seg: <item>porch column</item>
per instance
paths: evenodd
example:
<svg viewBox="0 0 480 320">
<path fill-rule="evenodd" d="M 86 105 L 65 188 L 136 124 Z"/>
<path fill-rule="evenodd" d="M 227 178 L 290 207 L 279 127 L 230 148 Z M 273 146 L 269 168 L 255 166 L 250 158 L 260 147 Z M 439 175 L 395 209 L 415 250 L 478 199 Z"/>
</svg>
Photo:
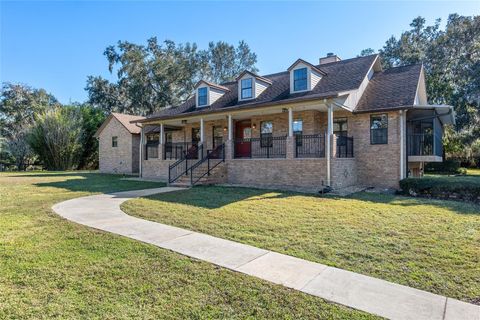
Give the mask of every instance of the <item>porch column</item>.
<svg viewBox="0 0 480 320">
<path fill-rule="evenodd" d="M 161 160 L 163 160 L 164 156 L 164 142 L 165 144 L 164 137 L 164 124 L 162 123 L 161 122 L 160 127 L 159 141 L 158 150 L 158 158 Z"/>
<path fill-rule="evenodd" d="M 141 129 L 140 138 L 139 163 L 139 176 L 140 178 L 143 177 L 143 167 L 144 151 L 145 147 L 144 142 L 144 126 L 142 125 Z"/>
<path fill-rule="evenodd" d="M 406 170 L 405 169 L 405 112 L 402 110 L 400 110 L 399 112 L 400 140 L 400 180 L 404 179 L 405 177 Z"/>
<path fill-rule="evenodd" d="M 293 135 L 293 112 L 292 108 L 288 108 L 288 136 L 286 142 L 286 158 L 288 159 L 292 159 L 295 157 L 294 146 L 295 148 L 295 143 Z"/>
<path fill-rule="evenodd" d="M 327 144 L 326 148 L 327 168 L 327 185 L 331 187 L 331 160 L 332 150 L 331 145 L 332 147 L 333 125 L 333 105 L 328 105 L 327 108 L 327 129 L 326 140 Z"/>
<path fill-rule="evenodd" d="M 233 125 L 232 114 L 231 116 L 229 113 L 227 122 L 228 122 L 227 126 L 228 134 L 228 139 L 225 144 L 225 158 L 229 160 L 233 158 L 233 152 L 234 148 L 233 141 Z"/>
<path fill-rule="evenodd" d="M 202 159 L 204 154 L 207 154 L 207 150 L 203 150 L 203 154 L 202 151 L 202 149 L 207 147 L 206 143 L 204 143 L 205 139 L 205 125 L 203 122 L 203 118 L 200 118 L 200 144 L 202 147 L 203 148 L 198 148 L 198 153 L 199 151 L 198 158 L 201 159 Z"/>
</svg>

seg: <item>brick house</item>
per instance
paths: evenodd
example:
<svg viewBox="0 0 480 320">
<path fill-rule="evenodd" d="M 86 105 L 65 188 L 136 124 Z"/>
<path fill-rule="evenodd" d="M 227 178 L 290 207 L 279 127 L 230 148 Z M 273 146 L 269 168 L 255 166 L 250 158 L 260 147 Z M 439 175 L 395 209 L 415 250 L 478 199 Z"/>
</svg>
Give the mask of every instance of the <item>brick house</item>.
<svg viewBox="0 0 480 320">
<path fill-rule="evenodd" d="M 196 85 L 194 96 L 182 104 L 132 122 L 142 126 L 140 176 L 160 179 L 173 184 L 224 183 L 235 185 L 297 189 L 319 190 L 326 186 L 341 188 L 353 185 L 398 188 L 399 181 L 408 175 L 421 175 L 425 162 L 442 161 L 442 142 L 443 126 L 454 122 L 453 107 L 444 105 L 428 105 L 423 66 L 419 65 L 404 66 L 383 70 L 378 54 L 344 60 L 330 54 L 315 65 L 299 59 L 283 72 L 261 76 L 245 70 L 232 82 L 217 84 L 202 80 Z"/>
<path fill-rule="evenodd" d="M 100 127 L 95 134 L 99 142 L 99 171 L 105 173 L 111 173 L 134 174 L 139 172 L 140 148 L 140 138 L 141 128 L 137 125 L 130 122 L 132 121 L 144 119 L 144 117 L 116 113 L 112 113 L 104 122 Z"/>
</svg>

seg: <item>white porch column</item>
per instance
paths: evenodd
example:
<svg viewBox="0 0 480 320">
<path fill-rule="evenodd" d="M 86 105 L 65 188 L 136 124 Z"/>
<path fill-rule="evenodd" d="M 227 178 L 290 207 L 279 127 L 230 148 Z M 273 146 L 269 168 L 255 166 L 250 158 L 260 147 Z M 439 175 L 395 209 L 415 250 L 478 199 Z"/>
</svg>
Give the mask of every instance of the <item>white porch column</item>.
<svg viewBox="0 0 480 320">
<path fill-rule="evenodd" d="M 159 142 L 162 146 L 164 143 L 164 125 L 162 122 L 160 125 L 160 133 Z"/>
<path fill-rule="evenodd" d="M 200 143 L 203 144 L 204 142 L 204 120 L 202 117 L 200 120 Z"/>
<path fill-rule="evenodd" d="M 328 105 L 327 107 L 328 111 L 327 116 L 327 132 L 326 136 L 327 140 L 326 154 L 327 158 L 327 182 L 328 186 L 331 186 L 331 154 L 332 150 L 331 150 L 333 131 L 333 105 Z"/>
<path fill-rule="evenodd" d="M 292 108 L 289 108 L 288 111 L 288 135 L 289 137 L 293 137 L 293 112 Z"/>
<path fill-rule="evenodd" d="M 228 140 L 232 140 L 233 138 L 233 126 L 232 115 L 229 114 L 228 117 Z"/>
<path fill-rule="evenodd" d="M 144 139 L 145 141 L 144 134 L 144 127 L 142 124 L 141 131 L 140 140 L 139 165 L 139 177 L 143 177 L 143 167 L 144 151 L 145 147 L 144 146 Z"/>
<path fill-rule="evenodd" d="M 400 180 L 404 179 L 405 177 L 405 125 L 405 113 L 402 109 L 399 112 L 399 117 L 400 125 L 399 123 L 400 129 Z"/>
</svg>

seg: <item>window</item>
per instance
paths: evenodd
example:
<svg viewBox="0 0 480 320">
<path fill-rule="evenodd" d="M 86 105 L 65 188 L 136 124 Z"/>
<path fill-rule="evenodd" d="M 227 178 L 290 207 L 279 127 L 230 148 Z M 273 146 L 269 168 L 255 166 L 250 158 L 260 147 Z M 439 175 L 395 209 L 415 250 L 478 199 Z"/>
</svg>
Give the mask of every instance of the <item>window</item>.
<svg viewBox="0 0 480 320">
<path fill-rule="evenodd" d="M 199 141 L 200 143 L 200 129 L 198 128 L 192 128 L 192 144 L 196 145 L 196 143 L 197 145 Z"/>
<path fill-rule="evenodd" d="M 273 123 L 270 121 L 262 121 L 260 125 L 261 132 L 260 137 L 261 135 L 260 143 L 261 147 L 272 147 L 273 145 L 272 135 L 273 129 Z"/>
<path fill-rule="evenodd" d="M 371 121 L 370 132 L 371 144 L 387 144 L 388 142 L 388 118 L 387 114 L 380 114 L 378 115 L 371 115 Z"/>
<path fill-rule="evenodd" d="M 221 126 L 214 126 L 213 129 L 213 148 L 215 148 L 223 143 L 223 130 Z"/>
<path fill-rule="evenodd" d="M 157 133 L 151 133 L 153 134 L 148 134 L 147 137 L 147 143 L 152 143 L 152 144 L 160 142 L 159 141 L 159 134 Z"/>
<path fill-rule="evenodd" d="M 249 79 L 245 79 L 241 80 L 241 99 L 247 99 L 252 98 L 252 82 L 253 84 L 252 78 L 247 78 Z"/>
<path fill-rule="evenodd" d="M 117 136 L 113 136 L 112 139 L 112 147 L 118 147 L 118 138 Z"/>
<path fill-rule="evenodd" d="M 307 90 L 307 68 L 300 68 L 302 69 L 298 69 L 294 70 L 293 79 L 294 77 L 294 91 L 298 91 Z"/>
<path fill-rule="evenodd" d="M 333 133 L 338 136 L 347 136 L 348 129 L 348 125 L 347 118 L 335 118 L 333 124 Z"/>
<path fill-rule="evenodd" d="M 293 132 L 297 146 L 302 146 L 303 142 L 302 140 L 303 128 L 303 123 L 302 119 L 297 119 L 293 121 Z"/>
<path fill-rule="evenodd" d="M 208 89 L 207 87 L 203 87 L 198 89 L 198 106 L 203 106 L 207 105 L 208 97 L 207 98 L 208 93 Z"/>
</svg>

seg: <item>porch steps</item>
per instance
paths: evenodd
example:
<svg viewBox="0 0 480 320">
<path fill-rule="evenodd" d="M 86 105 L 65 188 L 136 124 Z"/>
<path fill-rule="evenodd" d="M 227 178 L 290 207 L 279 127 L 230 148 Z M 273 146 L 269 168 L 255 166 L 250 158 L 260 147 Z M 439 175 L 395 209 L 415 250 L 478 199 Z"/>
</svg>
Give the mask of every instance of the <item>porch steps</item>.
<svg viewBox="0 0 480 320">
<path fill-rule="evenodd" d="M 201 178 L 200 177 L 207 172 L 208 168 L 208 164 L 205 162 L 194 169 L 193 173 L 193 181 L 199 180 L 194 185 L 208 185 L 225 183 L 227 180 L 227 172 L 225 163 L 221 163 L 216 167 L 210 171 L 210 175 L 206 175 Z M 191 179 L 190 174 L 181 177 L 175 182 L 170 184 L 170 186 L 175 187 L 191 187 Z"/>
</svg>

